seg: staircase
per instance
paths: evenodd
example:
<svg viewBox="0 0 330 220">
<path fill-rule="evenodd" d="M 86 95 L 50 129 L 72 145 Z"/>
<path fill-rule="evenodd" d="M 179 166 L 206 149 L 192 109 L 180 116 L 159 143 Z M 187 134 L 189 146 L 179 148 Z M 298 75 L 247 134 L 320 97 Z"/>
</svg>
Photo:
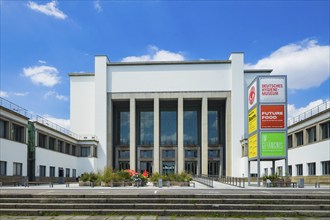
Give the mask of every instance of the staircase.
<svg viewBox="0 0 330 220">
<path fill-rule="evenodd" d="M 302 193 L 296 194 L 276 193 L 238 194 L 240 193 L 228 194 L 214 194 L 210 193 L 204 194 L 192 194 L 188 195 L 178 194 L 143 194 L 143 192 L 134 195 L 112 195 L 110 190 L 108 193 L 96 194 L 53 194 L 4 194 L 0 193 L 0 211 L 1 215 L 65 215 L 69 214 L 84 215 L 147 215 L 170 216 L 202 216 L 225 217 L 330 217 L 330 193 L 325 193 L 321 194 L 315 193 Z"/>
</svg>

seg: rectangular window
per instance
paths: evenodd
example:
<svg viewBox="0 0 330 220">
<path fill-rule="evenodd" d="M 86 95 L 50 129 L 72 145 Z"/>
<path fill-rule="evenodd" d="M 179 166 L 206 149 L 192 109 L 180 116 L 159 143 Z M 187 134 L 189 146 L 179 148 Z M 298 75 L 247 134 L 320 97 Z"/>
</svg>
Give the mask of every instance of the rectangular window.
<svg viewBox="0 0 330 220">
<path fill-rule="evenodd" d="M 91 156 L 90 147 L 81 147 L 81 155 L 79 156 L 84 157 L 90 157 Z"/>
<path fill-rule="evenodd" d="M 18 163 L 14 162 L 13 165 L 13 176 L 22 176 L 22 163 Z"/>
<path fill-rule="evenodd" d="M 130 139 L 130 112 L 129 112 L 124 111 L 119 113 L 119 130 L 120 128 L 119 132 L 120 140 L 119 144 L 121 145 L 125 145 L 125 146 L 129 145 Z"/>
<path fill-rule="evenodd" d="M 175 151 L 173 150 L 163 150 L 162 153 L 162 157 L 165 158 L 175 158 Z"/>
<path fill-rule="evenodd" d="M 70 154 L 70 144 L 69 143 L 65 143 L 65 152 L 66 154 Z"/>
<path fill-rule="evenodd" d="M 143 158 L 153 158 L 153 151 L 151 150 L 141 150 L 140 153 L 140 157 Z"/>
<path fill-rule="evenodd" d="M 7 174 L 7 162 L 5 161 L 0 161 L 0 176 L 6 176 Z"/>
<path fill-rule="evenodd" d="M 320 125 L 321 129 L 321 137 L 323 139 L 321 140 L 326 139 L 330 138 L 330 121 L 326 122 Z"/>
<path fill-rule="evenodd" d="M 13 136 L 12 137 L 13 140 L 18 142 L 25 143 L 24 138 L 25 137 L 24 132 L 25 131 L 24 127 L 19 125 L 13 124 L 12 127 Z"/>
<path fill-rule="evenodd" d="M 297 172 L 297 176 L 303 176 L 303 165 L 301 164 L 297 164 L 296 167 Z"/>
<path fill-rule="evenodd" d="M 315 162 L 313 163 L 309 163 L 307 164 L 308 168 L 308 175 L 313 176 L 311 175 L 316 175 L 316 163 Z"/>
<path fill-rule="evenodd" d="M 76 178 L 76 169 L 72 169 L 72 177 L 75 178 Z"/>
<path fill-rule="evenodd" d="M 288 172 L 288 176 L 292 176 L 292 165 L 289 165 L 288 167 L 288 171 L 287 174 Z"/>
<path fill-rule="evenodd" d="M 293 144 L 292 135 L 289 135 L 288 138 L 288 147 L 289 149 L 293 147 Z"/>
<path fill-rule="evenodd" d="M 314 125 L 314 127 L 307 129 L 308 143 L 312 143 L 316 141 L 316 128 Z"/>
<path fill-rule="evenodd" d="M 73 145 L 72 146 L 72 155 L 75 156 L 77 155 L 77 147 Z"/>
<path fill-rule="evenodd" d="M 130 169 L 130 162 L 126 161 L 119 161 L 119 170 L 125 170 Z"/>
<path fill-rule="evenodd" d="M 177 145 L 177 112 L 175 111 L 161 111 L 160 116 L 160 124 L 161 122 L 160 129 L 160 145 L 163 146 L 173 146 Z"/>
<path fill-rule="evenodd" d="M 64 177 L 70 177 L 70 168 L 66 168 L 66 176 Z"/>
<path fill-rule="evenodd" d="M 268 176 L 268 168 L 264 168 L 264 176 Z"/>
<path fill-rule="evenodd" d="M 8 133 L 8 124 L 9 124 L 8 122 L 1 119 L 0 120 L 0 138 L 4 138 L 7 139 L 9 138 Z"/>
<path fill-rule="evenodd" d="M 47 136 L 43 134 L 39 133 L 38 134 L 38 146 L 44 148 L 48 147 L 47 146 L 47 143 L 46 145 L 47 141 Z"/>
<path fill-rule="evenodd" d="M 175 172 L 175 162 L 171 161 L 170 162 L 166 161 L 167 162 L 163 162 L 162 165 L 162 173 L 163 175 L 170 174 L 174 174 Z"/>
<path fill-rule="evenodd" d="M 140 173 L 144 173 L 142 172 L 146 171 L 150 174 L 152 174 L 152 162 L 148 162 L 142 161 L 144 162 L 140 162 Z"/>
<path fill-rule="evenodd" d="M 208 150 L 208 157 L 211 158 L 219 158 L 220 156 L 220 150 Z"/>
<path fill-rule="evenodd" d="M 184 133 L 184 145 L 186 146 L 190 146 L 199 145 L 199 140 L 198 121 L 198 111 L 184 111 L 183 115 L 184 119 L 184 123 L 183 127 Z"/>
<path fill-rule="evenodd" d="M 49 176 L 51 177 L 55 177 L 55 167 L 50 167 L 49 170 Z"/>
<path fill-rule="evenodd" d="M 283 167 L 281 166 L 279 167 L 277 167 L 277 172 L 278 176 L 283 176 Z"/>
<path fill-rule="evenodd" d="M 304 144 L 303 139 L 303 131 L 301 131 L 295 134 L 297 143 L 297 146 L 300 146 Z"/>
<path fill-rule="evenodd" d="M 40 165 L 39 168 L 39 176 L 41 177 L 45 177 L 46 175 L 46 166 L 44 166 Z"/>
<path fill-rule="evenodd" d="M 330 175 L 330 161 L 323 161 L 321 162 L 322 168 L 322 175 Z"/>
<path fill-rule="evenodd" d="M 140 145 L 146 145 L 150 146 L 153 145 L 154 139 L 154 115 L 152 111 L 147 112 L 147 111 L 143 112 L 140 112 Z"/>
<path fill-rule="evenodd" d="M 185 150 L 185 158 L 197 158 L 198 157 L 197 152 L 197 150 Z"/>
<path fill-rule="evenodd" d="M 55 150 L 55 145 L 56 139 L 52 137 L 49 137 L 49 149 L 51 150 Z"/>
<path fill-rule="evenodd" d="M 130 151 L 128 150 L 120 150 L 119 153 L 119 158 L 122 159 L 129 159 L 130 157 Z"/>
<path fill-rule="evenodd" d="M 57 142 L 58 144 L 58 152 L 63 152 L 63 141 L 58 140 Z"/>
<path fill-rule="evenodd" d="M 212 111 L 208 111 L 208 144 L 211 145 L 219 145 L 220 142 L 219 137 L 220 132 L 219 131 L 219 111 L 213 110 Z"/>
</svg>

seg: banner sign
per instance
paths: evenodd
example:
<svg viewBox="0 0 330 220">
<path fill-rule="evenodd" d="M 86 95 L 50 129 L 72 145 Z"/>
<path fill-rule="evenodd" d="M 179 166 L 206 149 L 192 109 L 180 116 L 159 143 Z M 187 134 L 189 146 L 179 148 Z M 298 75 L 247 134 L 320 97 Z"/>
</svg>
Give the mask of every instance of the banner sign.
<svg viewBox="0 0 330 220">
<path fill-rule="evenodd" d="M 270 103 L 279 102 L 286 102 L 286 91 L 285 78 L 283 77 L 260 77 L 260 85 L 259 90 L 260 98 L 260 102 L 272 102 Z"/>
<path fill-rule="evenodd" d="M 249 134 L 253 132 L 257 129 L 257 109 L 256 107 L 250 111 L 248 115 L 248 132 Z"/>
<path fill-rule="evenodd" d="M 285 132 L 261 132 L 261 157 L 285 157 L 286 155 L 286 150 L 285 146 L 286 136 Z"/>
<path fill-rule="evenodd" d="M 248 92 L 248 109 L 249 109 L 257 103 L 257 81 L 256 81 L 249 87 Z"/>
<path fill-rule="evenodd" d="M 267 128 L 265 129 L 272 128 L 284 128 L 285 126 L 284 106 L 285 105 L 261 105 L 260 110 L 260 116 L 261 128 Z"/>
<path fill-rule="evenodd" d="M 249 159 L 257 157 L 257 152 L 258 154 L 257 149 L 258 149 L 257 146 L 257 134 L 255 134 L 251 136 L 248 139 L 248 157 Z"/>
</svg>

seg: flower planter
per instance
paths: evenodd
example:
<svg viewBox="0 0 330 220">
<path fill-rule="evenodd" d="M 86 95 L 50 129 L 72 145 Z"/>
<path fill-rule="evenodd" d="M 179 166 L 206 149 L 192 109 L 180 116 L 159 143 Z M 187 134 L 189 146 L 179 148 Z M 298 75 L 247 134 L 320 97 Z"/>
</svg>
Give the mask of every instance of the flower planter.
<svg viewBox="0 0 330 220">
<path fill-rule="evenodd" d="M 90 181 L 79 181 L 79 186 L 90 186 L 91 185 Z"/>
</svg>

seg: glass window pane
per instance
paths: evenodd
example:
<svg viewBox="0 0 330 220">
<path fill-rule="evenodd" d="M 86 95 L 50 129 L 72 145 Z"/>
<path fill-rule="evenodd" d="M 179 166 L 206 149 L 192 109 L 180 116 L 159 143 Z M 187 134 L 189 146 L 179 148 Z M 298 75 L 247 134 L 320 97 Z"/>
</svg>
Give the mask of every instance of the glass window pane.
<svg viewBox="0 0 330 220">
<path fill-rule="evenodd" d="M 130 134 L 130 117 L 129 112 L 120 112 L 120 145 L 129 145 L 129 144 L 130 138 L 129 140 Z"/>
<path fill-rule="evenodd" d="M 161 143 L 161 146 L 168 145 L 177 145 L 177 116 L 176 111 L 161 111 L 161 127 L 160 131 L 161 135 L 160 139 Z"/>
<path fill-rule="evenodd" d="M 153 137 L 154 131 L 154 116 L 153 112 L 140 112 L 140 144 L 143 145 L 153 145 L 153 141 L 154 141 Z"/>
<path fill-rule="evenodd" d="M 219 126 L 218 115 L 218 111 L 208 111 L 208 144 L 212 145 L 219 144 Z"/>
<path fill-rule="evenodd" d="M 198 143 L 198 116 L 197 111 L 184 111 L 184 129 L 183 127 L 184 133 L 184 144 L 187 145 L 197 145 Z"/>
</svg>

